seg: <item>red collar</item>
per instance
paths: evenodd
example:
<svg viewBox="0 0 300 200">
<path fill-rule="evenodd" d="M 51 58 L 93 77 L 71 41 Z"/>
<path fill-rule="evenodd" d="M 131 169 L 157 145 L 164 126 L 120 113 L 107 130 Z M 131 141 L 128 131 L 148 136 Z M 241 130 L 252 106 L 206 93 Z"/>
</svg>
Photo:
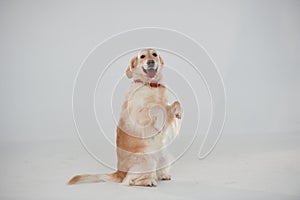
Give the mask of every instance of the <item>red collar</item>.
<svg viewBox="0 0 300 200">
<path fill-rule="evenodd" d="M 157 82 L 153 82 L 145 83 L 141 80 L 139 79 L 134 80 L 135 83 L 143 83 L 145 85 L 150 85 L 148 86 L 156 88 L 161 86 L 161 84 Z"/>
</svg>

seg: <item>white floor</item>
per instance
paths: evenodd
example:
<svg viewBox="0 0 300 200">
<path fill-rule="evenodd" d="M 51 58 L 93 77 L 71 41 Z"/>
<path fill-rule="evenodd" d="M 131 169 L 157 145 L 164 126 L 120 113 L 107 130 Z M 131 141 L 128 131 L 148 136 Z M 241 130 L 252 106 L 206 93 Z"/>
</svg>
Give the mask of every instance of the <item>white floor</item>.
<svg viewBox="0 0 300 200">
<path fill-rule="evenodd" d="M 156 188 L 133 187 L 127 187 L 112 183 L 99 183 L 68 186 L 65 184 L 71 176 L 80 173 L 104 173 L 110 171 L 91 158 L 83 149 L 75 136 L 72 141 L 0 142 L 1 166 L 0 199 L 118 199 L 190 199 L 281 199 L 300 199 L 300 137 L 298 133 L 292 134 L 282 133 L 274 136 L 274 134 L 236 135 L 225 134 L 212 155 L 204 160 L 198 160 L 195 154 L 196 148 L 192 149 L 174 165 L 172 170 L 173 180 L 166 182 L 160 182 Z"/>
</svg>

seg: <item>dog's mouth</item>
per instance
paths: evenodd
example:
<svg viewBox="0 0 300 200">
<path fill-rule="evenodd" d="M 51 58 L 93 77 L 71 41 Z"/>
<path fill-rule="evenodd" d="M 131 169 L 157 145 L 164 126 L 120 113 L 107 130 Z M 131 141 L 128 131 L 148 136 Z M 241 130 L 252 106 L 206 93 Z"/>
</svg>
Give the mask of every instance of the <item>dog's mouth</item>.
<svg viewBox="0 0 300 200">
<path fill-rule="evenodd" d="M 145 69 L 143 66 L 142 68 L 144 72 L 145 73 L 146 73 L 148 77 L 152 78 L 156 75 L 158 67 L 156 68 L 151 68 Z"/>
</svg>

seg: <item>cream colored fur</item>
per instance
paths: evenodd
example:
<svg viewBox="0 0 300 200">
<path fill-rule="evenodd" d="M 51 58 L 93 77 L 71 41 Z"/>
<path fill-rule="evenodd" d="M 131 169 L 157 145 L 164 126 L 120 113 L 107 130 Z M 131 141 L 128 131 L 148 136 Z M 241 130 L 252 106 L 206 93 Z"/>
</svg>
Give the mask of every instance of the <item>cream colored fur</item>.
<svg viewBox="0 0 300 200">
<path fill-rule="evenodd" d="M 164 147 L 169 131 L 170 127 L 173 127 L 175 134 L 179 132 L 178 120 L 182 118 L 182 109 L 178 101 L 168 105 L 167 88 L 162 83 L 162 73 L 164 62 L 158 52 L 152 49 L 144 49 L 137 56 L 132 59 L 126 71 L 126 75 L 134 80 L 131 84 L 126 94 L 117 128 L 117 145 L 118 169 L 114 174 L 86 175 L 79 175 L 72 178 L 68 184 L 107 181 L 119 182 L 125 185 L 148 186 L 156 186 L 158 180 L 170 180 L 171 176 L 169 172 L 168 159 L 168 155 Z M 153 85 L 158 87 L 150 87 Z M 153 67 L 154 71 L 149 66 Z"/>
</svg>

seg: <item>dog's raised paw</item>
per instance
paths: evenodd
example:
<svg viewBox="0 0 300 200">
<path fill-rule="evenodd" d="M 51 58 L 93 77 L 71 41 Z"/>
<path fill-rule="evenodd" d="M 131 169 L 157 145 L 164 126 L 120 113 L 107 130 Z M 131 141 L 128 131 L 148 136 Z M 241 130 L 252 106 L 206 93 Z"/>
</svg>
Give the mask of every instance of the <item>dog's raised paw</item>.
<svg viewBox="0 0 300 200">
<path fill-rule="evenodd" d="M 171 106 L 171 108 L 172 112 L 175 117 L 175 118 L 180 119 L 182 118 L 182 114 L 183 114 L 182 108 L 179 102 L 177 101 L 175 101 Z"/>
</svg>

